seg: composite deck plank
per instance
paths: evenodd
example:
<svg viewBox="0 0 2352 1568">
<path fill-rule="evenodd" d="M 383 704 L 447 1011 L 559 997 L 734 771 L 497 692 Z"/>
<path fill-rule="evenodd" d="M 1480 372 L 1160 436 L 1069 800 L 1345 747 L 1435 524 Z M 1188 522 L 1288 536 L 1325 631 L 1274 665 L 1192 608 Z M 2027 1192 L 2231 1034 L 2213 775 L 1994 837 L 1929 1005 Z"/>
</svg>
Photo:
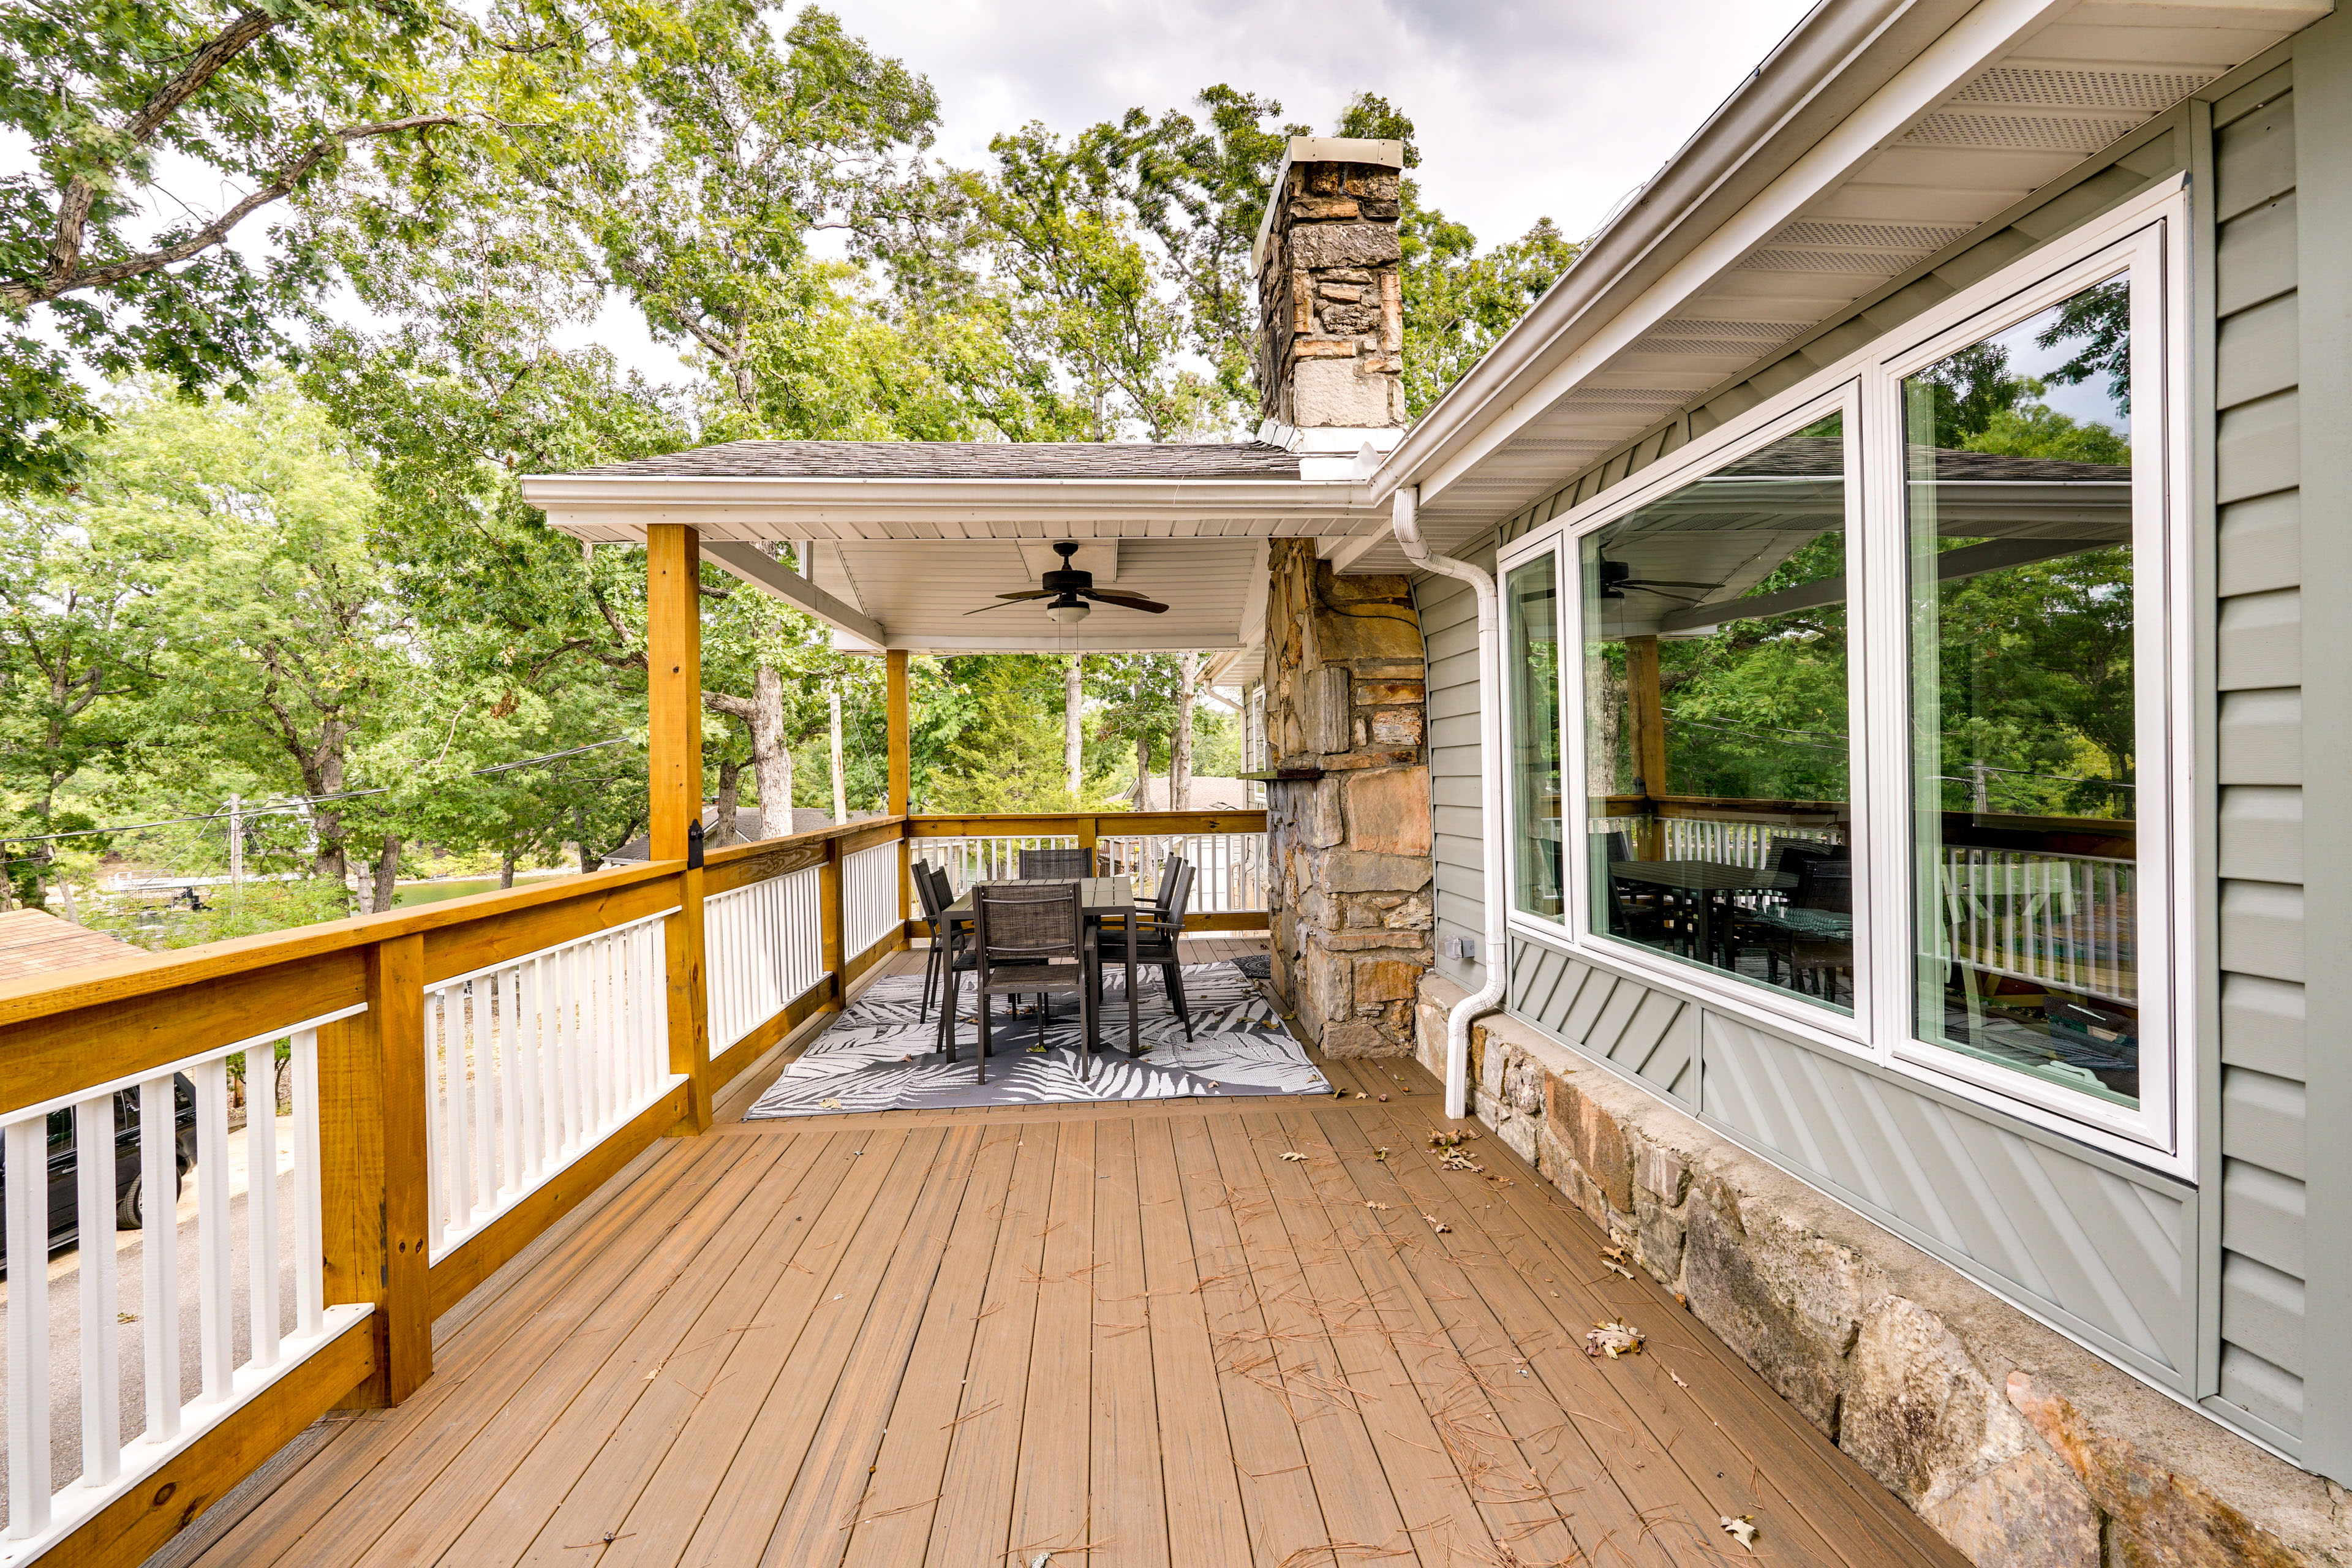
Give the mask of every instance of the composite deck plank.
<svg viewBox="0 0 2352 1568">
<path fill-rule="evenodd" d="M 811 1142 L 798 1161 L 780 1162 L 739 1205 L 743 1245 L 732 1254 L 713 1247 L 710 1293 L 679 1292 L 694 1319 L 669 1351 L 648 1366 L 625 1360 L 604 1381 L 611 1412 L 581 1408 L 554 1428 L 515 1483 L 541 1498 L 561 1498 L 553 1511 L 528 1512 L 506 1498 L 461 1539 L 452 1559 L 467 1562 L 574 1563 L 582 1544 L 615 1531 L 703 1401 L 728 1373 L 728 1356 L 740 1337 L 761 1321 L 761 1310 L 806 1240 L 832 1192 L 817 1186 L 836 1182 L 833 1168 L 849 1146 L 845 1141 Z"/>
<path fill-rule="evenodd" d="M 1218 1183 L 1185 1182 L 1192 1235 L 1205 1269 L 1199 1290 L 1213 1333 L 1218 1337 L 1217 1367 L 1227 1432 L 1255 1554 L 1258 1563 L 1282 1563 L 1335 1538 L 1325 1521 L 1295 1417 L 1278 1393 L 1276 1381 L 1261 1364 L 1270 1360 L 1272 1341 L 1251 1279 L 1237 1224 Z M 1213 1170 L 1213 1154 L 1202 1145 L 1204 1132 L 1196 1121 L 1183 1129 L 1188 1145 L 1183 1163 L 1198 1170 Z"/>
<path fill-rule="evenodd" d="M 874 1305 L 877 1290 L 947 1132 L 927 1128 L 870 1149 L 843 1181 L 851 1201 L 826 1205 L 803 1248 L 805 1271 L 790 1268 L 750 1330 L 737 1337 L 724 1372 L 615 1533 L 624 1537 L 600 1557 L 598 1565 L 755 1562 L 762 1552 L 835 1388 L 835 1378 Z"/>
<path fill-rule="evenodd" d="M 1590 1451 L 1558 1439 L 1569 1430 L 1565 1410 L 1536 1385 L 1518 1345 L 1475 1295 L 1444 1287 L 1417 1256 L 1423 1249 L 1412 1227 L 1426 1224 L 1412 1213 L 1374 1208 L 1348 1163 L 1349 1144 L 1333 1141 L 1320 1115 L 1301 1113 L 1284 1118 L 1292 1146 L 1310 1155 L 1297 1167 L 1339 1234 L 1342 1248 L 1370 1299 L 1395 1303 L 1410 1320 L 1409 1330 L 1391 1338 L 1412 1368 L 1413 1384 L 1496 1542 L 1524 1559 L 1544 1562 L 1571 1562 L 1601 1530 L 1577 1531 L 1566 1518 L 1570 1496 L 1590 1497 L 1625 1523 L 1633 1511 Z"/>
<path fill-rule="evenodd" d="M 1442 1428 L 1410 1357 L 1425 1357 L 1433 1348 L 1412 1302 L 1395 1292 L 1370 1285 L 1358 1266 L 1357 1241 L 1325 1202 L 1306 1166 L 1330 1154 L 1318 1135 L 1298 1140 L 1294 1118 L 1253 1120 L 1225 1152 L 1255 1159 L 1339 1362 L 1341 1382 L 1365 1394 L 1357 1402 L 1367 1430 L 1381 1455 L 1391 1489 L 1425 1560 L 1441 1563 L 1491 1550 L 1491 1542 L 1509 1542 L 1546 1515 L 1528 1515 L 1523 1505 L 1496 1518 L 1478 1498 L 1475 1476 L 1465 1468 L 1465 1432 Z M 1554 1524 L 1551 1536 L 1529 1543 L 1538 1561 L 1559 1561 L 1574 1550 L 1574 1542 Z M 1467 1411 L 1460 1427 L 1472 1429 L 1495 1418 L 1491 1409 Z"/>
<path fill-rule="evenodd" d="M 1634 1324 L 1654 1333 L 1649 1365 L 1620 1384 L 1628 1391 L 1647 1388 L 1652 1403 L 1640 1414 L 1661 1439 L 1675 1439 L 1672 1452 L 1705 1480 L 1733 1484 L 1730 1514 L 1772 1505 L 1806 1537 L 1824 1543 L 1825 1561 L 1908 1563 L 1917 1568 L 1947 1568 L 1958 1559 L 1922 1521 L 1857 1488 L 1853 1477 L 1876 1487 L 1646 1274 L 1628 1281 L 1609 1271 L 1597 1254 L 1606 1236 L 1558 1197 L 1517 1157 L 1491 1139 L 1479 1142 L 1479 1158 L 1514 1168 L 1517 1184 L 1499 1191 L 1498 1205 L 1510 1218 L 1485 1227 L 1496 1244 L 1555 1282 L 1531 1303 L 1572 1326 L 1583 1316 L 1643 1314 Z M 1669 1373 L 1684 1373 L 1690 1387 L 1675 1386 Z"/>
<path fill-rule="evenodd" d="M 1129 1121 L 1110 1120 L 1095 1126 L 1094 1246 L 1097 1267 L 1092 1277 L 1088 1539 L 1095 1568 L 1168 1568 L 1170 1553 L 1158 1428 L 1138 1183 L 1135 1125 Z"/>
<path fill-rule="evenodd" d="M 872 1485 L 853 1523 L 844 1561 L 852 1568 L 887 1568 L 921 1560 L 943 1484 L 945 1465 L 970 1367 L 983 1294 L 1005 1221 L 1003 1195 L 1009 1188 L 1020 1127 L 1009 1124 L 980 1127 L 980 1151 L 957 1213 L 936 1284 L 924 1303 L 914 1345 L 875 1467 Z"/>
<path fill-rule="evenodd" d="M 798 1164 L 781 1148 L 774 1158 L 740 1164 L 711 1195 L 683 1215 L 650 1264 L 612 1282 L 594 1316 L 521 1383 L 414 1499 L 387 1518 L 368 1510 L 345 1522 L 352 1547 L 345 1560 L 365 1567 L 435 1561 L 456 1543 L 492 1499 L 506 1499 L 503 1522 L 525 1524 L 512 1546 L 519 1552 L 576 1475 L 579 1459 L 593 1456 L 621 1410 L 618 1395 L 655 1375 L 692 1322 L 699 1291 L 672 1289 L 740 1251 L 764 1219 L 750 1204 L 778 1167 Z M 563 1440 L 565 1430 L 577 1424 L 587 1439 L 578 1450 Z M 536 1509 L 540 1517 L 514 1520 L 514 1510 Z"/>
<path fill-rule="evenodd" d="M 1221 1568 L 1238 1563 L 1760 1563 L 1844 1568 L 1956 1568 L 1960 1560 L 1650 1281 L 1605 1272 L 1602 1234 L 1489 1135 L 1471 1148 L 1486 1173 L 1443 1171 L 1425 1138 L 1444 1121 L 1437 1080 L 1411 1062 L 1321 1062 L 1340 1094 L 817 1118 L 729 1126 L 720 1136 L 675 1142 L 626 1173 L 443 1321 L 436 1377 L 399 1409 L 354 1417 L 197 1561 L 341 1568 L 355 1560 L 622 1564 L 1025 1563 L 1053 1546 L 1055 1568 Z M 1580 1348 L 1592 1320 L 1617 1314 L 1651 1335 L 1647 1354 L 1595 1363 Z M 1753 1512 L 1764 1529 L 1752 1559 L 1713 1530 L 1713 1512 Z M 1189 962 L 1264 948 L 1222 936 L 1186 945 Z M 1311 1549 L 1352 1541 L 1396 1558 Z"/>
<path fill-rule="evenodd" d="M 1091 1561 L 1087 1550 L 1090 1480 L 1093 1342 L 1096 1252 L 1097 1123 L 1088 1121 L 1060 1126 L 1026 1384 L 1010 1539 L 1012 1557 L 1024 1563 L 1050 1549 L 1054 1561 L 1082 1568 Z"/>
<path fill-rule="evenodd" d="M 1021 1435 L 1044 1253 L 1057 1164 L 1059 1125 L 1025 1126 L 1016 1143 L 1013 1178 L 1003 1196 L 1003 1226 L 985 1290 L 959 1423 L 954 1430 L 923 1563 L 949 1568 L 1000 1568 L 1008 1559 L 1011 1514 L 1021 1457 Z"/>
<path fill-rule="evenodd" d="M 1179 1142 L 1205 1146 L 1209 1164 L 1185 1172 L 1189 1181 L 1211 1184 L 1213 1198 L 1230 1207 L 1242 1241 L 1242 1257 L 1265 1320 L 1271 1378 L 1294 1413 L 1330 1543 L 1348 1543 L 1349 1556 L 1379 1552 L 1437 1568 L 1443 1562 L 1412 1529 L 1433 1521 L 1406 1514 L 1363 1408 L 1390 1395 L 1391 1389 L 1350 1383 L 1277 1209 L 1270 1186 L 1257 1172 L 1241 1118 L 1218 1115 L 1178 1131 Z"/>
<path fill-rule="evenodd" d="M 1137 1174 L 1148 1298 L 1148 1316 L 1171 1562 L 1177 1568 L 1224 1568 L 1252 1560 L 1239 1484 L 1219 1393 L 1218 1367 L 1201 1287 L 1203 1270 L 1187 1213 L 1187 1199 L 1171 1142 L 1175 1121 L 1136 1121 Z M 1219 1265 L 1208 1260 L 1205 1272 L 1215 1273 Z"/>
<path fill-rule="evenodd" d="M 829 1404 L 760 1561 L 776 1568 L 832 1568 L 840 1562 L 875 1474 L 920 1321 L 916 1314 L 899 1310 L 897 1304 L 919 1299 L 934 1289 L 960 1201 L 975 1168 L 982 1128 L 949 1130 L 922 1181 L 923 1190 L 892 1253 L 874 1300 L 889 1305 L 867 1312 L 854 1346 L 835 1382 Z"/>
<path fill-rule="evenodd" d="M 354 1417 L 303 1471 L 301 1486 L 280 1488 L 197 1560 L 202 1565 L 266 1565 L 282 1561 L 346 1563 L 367 1540 L 347 1534 L 347 1523 L 363 1513 L 379 1519 L 407 1505 L 467 1439 L 549 1358 L 559 1353 L 614 1291 L 610 1270 L 634 1276 L 655 1256 L 677 1224 L 677 1210 L 690 1209 L 738 1163 L 764 1158 L 757 1149 L 725 1150 L 711 1142 L 680 1143 L 632 1190 L 600 1211 L 523 1283 L 517 1282 L 436 1351 L 436 1374 L 403 1405 Z"/>
</svg>

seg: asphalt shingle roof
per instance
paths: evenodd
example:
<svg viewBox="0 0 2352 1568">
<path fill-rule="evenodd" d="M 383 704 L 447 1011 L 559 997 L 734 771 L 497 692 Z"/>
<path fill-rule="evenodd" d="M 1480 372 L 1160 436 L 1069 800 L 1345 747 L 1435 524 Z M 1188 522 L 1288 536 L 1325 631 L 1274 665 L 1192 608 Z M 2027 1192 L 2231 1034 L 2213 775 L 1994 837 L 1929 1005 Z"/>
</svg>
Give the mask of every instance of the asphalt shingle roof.
<svg viewBox="0 0 2352 1568">
<path fill-rule="evenodd" d="M 1165 445 L 1064 442 L 1040 443 L 795 441 L 745 440 L 606 465 L 583 471 L 597 477 L 828 478 L 999 479 L 1298 479 L 1299 458 L 1280 447 L 1263 443 Z"/>
</svg>

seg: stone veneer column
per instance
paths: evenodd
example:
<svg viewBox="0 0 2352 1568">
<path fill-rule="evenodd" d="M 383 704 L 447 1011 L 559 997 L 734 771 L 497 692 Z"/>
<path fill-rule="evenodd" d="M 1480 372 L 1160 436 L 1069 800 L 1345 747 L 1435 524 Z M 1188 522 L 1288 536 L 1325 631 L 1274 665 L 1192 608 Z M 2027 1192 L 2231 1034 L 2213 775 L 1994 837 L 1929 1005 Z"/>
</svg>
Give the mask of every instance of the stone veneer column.
<svg viewBox="0 0 2352 1568">
<path fill-rule="evenodd" d="M 1313 1045 L 1334 1056 L 1411 1055 L 1415 989 L 1433 958 L 1431 792 L 1423 747 L 1425 655 L 1408 583 L 1401 576 L 1340 576 L 1318 558 L 1312 540 L 1274 541 L 1267 618 L 1266 712 L 1268 748 L 1280 769 L 1320 768 L 1320 779 L 1268 784 L 1268 833 L 1275 878 L 1272 980 Z"/>
</svg>

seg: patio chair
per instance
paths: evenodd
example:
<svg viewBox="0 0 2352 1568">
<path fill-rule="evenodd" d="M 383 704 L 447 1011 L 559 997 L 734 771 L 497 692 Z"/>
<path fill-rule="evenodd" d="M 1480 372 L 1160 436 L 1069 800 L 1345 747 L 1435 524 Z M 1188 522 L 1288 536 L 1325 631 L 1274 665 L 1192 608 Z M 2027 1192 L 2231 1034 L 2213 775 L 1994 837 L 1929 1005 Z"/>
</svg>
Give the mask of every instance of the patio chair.
<svg viewBox="0 0 2352 1568">
<path fill-rule="evenodd" d="M 1093 852 L 1082 847 L 1062 848 L 1022 849 L 1019 854 L 1019 878 L 1023 880 L 1075 880 L 1091 878 L 1095 875 Z"/>
<path fill-rule="evenodd" d="M 1137 967 L 1158 966 L 1165 991 L 1190 1042 L 1194 1037 L 1183 988 L 1179 944 L 1193 878 L 1193 868 L 1181 862 L 1169 885 L 1169 895 L 1164 906 L 1139 912 L 1135 936 Z"/>
<path fill-rule="evenodd" d="M 1769 935 L 1766 946 L 1769 978 L 1779 984 L 1778 963 L 1784 959 L 1790 966 L 1791 988 L 1803 991 L 1808 975 L 1813 979 L 1816 994 L 1834 1001 L 1836 975 L 1846 973 L 1850 990 L 1853 966 L 1853 861 L 1845 857 L 1805 857 L 1797 867 L 1799 885 L 1787 906 L 1761 910 L 1755 923 Z"/>
<path fill-rule="evenodd" d="M 935 984 L 939 990 L 944 1029 L 953 1012 L 947 994 L 953 976 L 974 970 L 977 961 L 947 912 L 954 900 L 951 886 L 943 869 L 918 861 L 911 868 L 925 921 L 929 929 L 931 944 L 927 962 L 919 1022 L 926 1020 Z"/>
<path fill-rule="evenodd" d="M 1081 892 L 1074 881 L 976 884 L 973 889 L 974 949 L 981 1008 L 976 1081 L 986 1082 L 986 1060 L 992 1048 L 991 1015 L 987 1004 L 990 995 L 1039 994 L 1036 1041 L 1042 1050 L 1047 1015 L 1044 998 L 1055 994 L 1076 993 L 1081 1007 L 1080 1049 L 1082 1065 L 1090 1055 L 1095 1011 L 1087 962 L 1093 944 L 1085 922 Z M 952 1036 L 948 1053 L 953 1058 Z"/>
</svg>

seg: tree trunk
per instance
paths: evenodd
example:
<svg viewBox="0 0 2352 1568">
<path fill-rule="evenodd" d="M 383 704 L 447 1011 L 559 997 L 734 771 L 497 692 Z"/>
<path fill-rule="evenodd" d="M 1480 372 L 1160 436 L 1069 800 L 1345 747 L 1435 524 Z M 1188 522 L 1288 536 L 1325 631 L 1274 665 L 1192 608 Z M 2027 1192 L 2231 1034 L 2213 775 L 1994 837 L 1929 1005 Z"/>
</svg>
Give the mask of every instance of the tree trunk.
<svg viewBox="0 0 2352 1568">
<path fill-rule="evenodd" d="M 1176 698 L 1176 731 L 1171 744 L 1170 800 L 1171 810 L 1183 811 L 1190 809 L 1191 784 L 1192 770 L 1195 695 L 1201 669 L 1201 655 L 1196 651 L 1185 651 L 1179 655 L 1180 684 Z"/>
<path fill-rule="evenodd" d="M 837 826 L 846 821 L 846 800 L 842 716 L 838 683 L 828 685 L 831 775 L 834 822 Z"/>
<path fill-rule="evenodd" d="M 780 671 L 763 663 L 755 668 L 752 728 L 755 783 L 762 810 L 762 837 L 774 837 L 791 834 L 794 784 L 793 758 L 785 731 L 783 686 Z"/>
<path fill-rule="evenodd" d="M 1066 787 L 1072 809 L 1077 808 L 1082 785 L 1083 740 L 1081 721 L 1083 698 L 1082 682 L 1082 655 L 1071 654 L 1066 660 L 1064 748 Z"/>
<path fill-rule="evenodd" d="M 502 854 L 500 875 L 500 887 L 502 890 L 511 889 L 514 884 L 517 868 L 517 857 L 510 847 Z"/>
<path fill-rule="evenodd" d="M 575 838 L 574 844 L 582 875 L 587 875 L 594 870 L 594 859 L 588 842 L 584 809 L 575 807 L 573 813 Z"/>
<path fill-rule="evenodd" d="M 719 763 L 713 826 L 707 847 L 713 849 L 727 847 L 732 844 L 737 834 L 741 763 L 733 759 L 725 759 Z"/>
<path fill-rule="evenodd" d="M 382 849 L 376 864 L 372 910 L 375 913 L 389 912 L 394 906 L 400 847 L 400 839 L 396 834 L 387 833 L 383 837 Z"/>
<path fill-rule="evenodd" d="M 1150 742 L 1148 736 L 1139 733 L 1136 737 L 1136 779 L 1132 792 L 1132 808 L 1139 811 L 1146 808 L 1150 769 Z"/>
</svg>

